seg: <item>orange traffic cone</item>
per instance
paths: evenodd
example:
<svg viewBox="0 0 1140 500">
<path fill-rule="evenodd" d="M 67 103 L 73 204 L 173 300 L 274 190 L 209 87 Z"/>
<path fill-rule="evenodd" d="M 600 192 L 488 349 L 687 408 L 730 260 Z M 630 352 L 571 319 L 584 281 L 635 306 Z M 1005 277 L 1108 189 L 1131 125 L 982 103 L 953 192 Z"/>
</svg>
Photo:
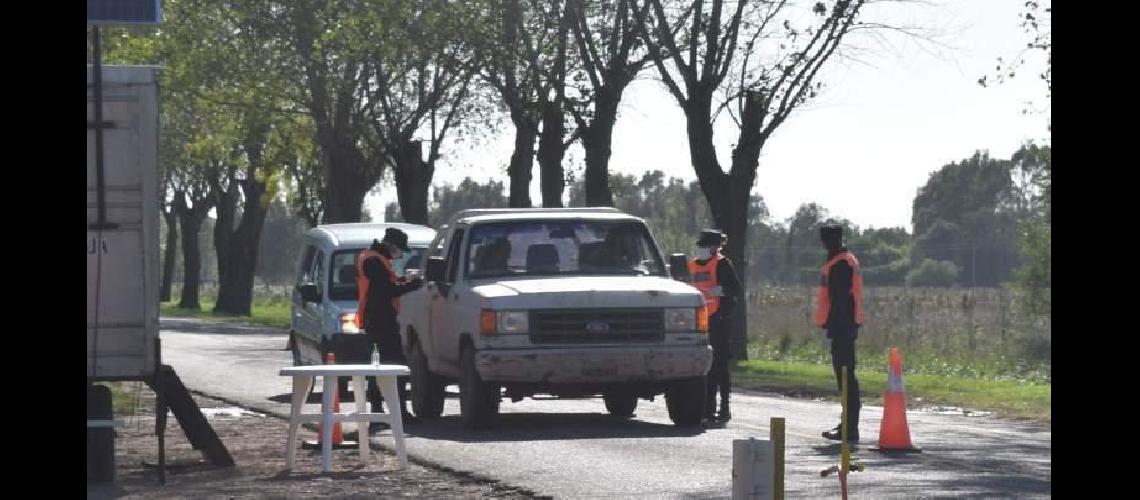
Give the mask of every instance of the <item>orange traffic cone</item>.
<svg viewBox="0 0 1140 500">
<path fill-rule="evenodd" d="M 922 452 L 919 448 L 912 446 L 906 414 L 906 406 L 905 391 L 902 375 L 902 363 L 901 354 L 897 347 L 892 347 L 889 352 L 888 384 L 884 396 L 884 413 L 880 428 L 880 435 L 877 447 L 871 447 L 875 451 L 906 452 Z"/>
<path fill-rule="evenodd" d="M 333 446 L 342 445 L 343 439 L 343 434 L 342 425 L 339 421 L 335 421 L 333 425 L 332 434 L 332 438 Z M 339 396 L 339 391 L 334 385 L 333 400 L 333 413 L 340 413 Z M 335 364 L 335 357 L 334 353 L 330 352 L 326 356 L 326 364 Z M 323 436 L 323 421 L 318 424 L 318 430 L 319 436 Z"/>
<path fill-rule="evenodd" d="M 357 447 L 357 442 L 353 441 L 344 441 L 342 425 L 340 421 L 334 421 L 332 432 L 332 445 L 334 449 L 353 448 Z M 320 448 L 320 440 L 323 436 L 323 418 L 318 424 L 318 440 L 314 441 L 307 441 L 302 443 L 302 447 L 307 448 Z M 333 413 L 340 413 L 339 391 L 334 384 L 333 401 Z M 326 364 L 336 364 L 334 354 L 330 352 L 326 356 Z M 322 414 L 324 409 L 322 397 Z"/>
</svg>

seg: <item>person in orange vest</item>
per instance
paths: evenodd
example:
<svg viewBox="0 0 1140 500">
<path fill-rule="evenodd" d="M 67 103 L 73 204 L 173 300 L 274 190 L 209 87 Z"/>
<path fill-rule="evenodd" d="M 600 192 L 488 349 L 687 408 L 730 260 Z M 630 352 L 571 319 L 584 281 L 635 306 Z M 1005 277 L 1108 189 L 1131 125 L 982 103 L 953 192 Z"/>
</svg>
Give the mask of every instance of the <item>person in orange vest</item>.
<svg viewBox="0 0 1140 500">
<path fill-rule="evenodd" d="M 840 225 L 828 224 L 820 228 L 821 241 L 829 256 L 822 269 L 820 284 L 817 289 L 815 325 L 826 330 L 826 336 L 830 339 L 832 363 L 838 387 L 842 390 L 841 367 L 847 366 L 848 399 L 847 403 L 848 421 L 848 442 L 859 441 L 859 417 L 861 405 L 858 379 L 855 374 L 856 364 L 855 343 L 859 329 L 863 322 L 862 301 L 863 282 L 857 258 L 843 245 L 843 229 Z M 842 440 L 841 424 L 821 434 L 825 439 Z"/>
<path fill-rule="evenodd" d="M 407 234 L 396 228 L 387 228 L 382 241 L 374 241 L 370 247 L 360 253 L 357 260 L 358 306 L 355 319 L 357 326 L 364 329 L 368 344 L 368 351 L 375 347 L 379 353 L 381 363 L 406 364 L 398 326 L 399 297 L 421 287 L 424 283 L 420 278 L 410 281 L 398 277 L 390 261 L 400 258 L 407 250 Z M 408 377 L 398 377 L 399 403 L 404 410 L 404 422 L 415 423 L 416 419 L 406 406 Z M 369 378 L 368 397 L 374 412 L 380 412 L 382 398 L 374 376 Z"/>
<path fill-rule="evenodd" d="M 702 230 L 697 242 L 698 254 L 688 265 L 692 284 L 704 295 L 709 316 L 709 341 L 713 348 L 713 361 L 707 379 L 705 416 L 706 423 L 727 422 L 731 419 L 729 396 L 731 390 L 729 341 L 730 327 L 728 320 L 741 296 L 741 287 L 732 262 L 719 251 L 726 242 L 726 236 L 718 230 Z M 719 415 L 715 414 L 717 390 L 721 395 Z"/>
</svg>

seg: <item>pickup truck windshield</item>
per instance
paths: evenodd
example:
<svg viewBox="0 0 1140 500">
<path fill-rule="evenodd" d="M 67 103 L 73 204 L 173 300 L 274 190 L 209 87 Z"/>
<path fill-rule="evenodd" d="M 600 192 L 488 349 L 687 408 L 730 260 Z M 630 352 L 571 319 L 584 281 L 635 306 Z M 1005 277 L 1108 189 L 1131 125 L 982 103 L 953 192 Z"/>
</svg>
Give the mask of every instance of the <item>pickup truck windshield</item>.
<svg viewBox="0 0 1140 500">
<path fill-rule="evenodd" d="M 468 243 L 466 267 L 468 277 L 475 278 L 514 276 L 590 275 L 666 275 L 662 260 L 644 224 L 637 222 L 622 221 L 618 222 L 571 220 L 540 221 L 528 220 L 523 221 L 487 223 L 473 226 Z"/>
<path fill-rule="evenodd" d="M 331 300 L 357 300 L 356 260 L 362 249 L 335 251 L 332 258 L 329 287 Z M 405 269 L 414 269 L 418 267 L 425 249 L 412 247 L 401 258 L 392 261 L 393 269 L 397 276 L 405 276 Z"/>
</svg>

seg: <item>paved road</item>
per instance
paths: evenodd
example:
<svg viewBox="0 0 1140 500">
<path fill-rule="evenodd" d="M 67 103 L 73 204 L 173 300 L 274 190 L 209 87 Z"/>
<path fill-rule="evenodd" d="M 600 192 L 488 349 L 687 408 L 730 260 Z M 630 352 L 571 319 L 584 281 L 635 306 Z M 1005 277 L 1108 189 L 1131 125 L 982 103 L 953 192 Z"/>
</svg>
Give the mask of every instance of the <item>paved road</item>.
<svg viewBox="0 0 1140 500">
<path fill-rule="evenodd" d="M 761 393 L 733 393 L 734 420 L 725 428 L 686 431 L 671 426 L 663 399 L 640 402 L 635 420 L 617 421 L 607 417 L 601 398 L 569 400 L 547 399 L 503 403 L 500 429 L 475 433 L 463 430 L 458 420 L 458 401 L 450 395 L 441 421 L 409 426 L 408 453 L 457 470 L 475 473 L 559 498 L 727 498 L 731 492 L 731 440 L 752 437 L 767 438 L 770 416 L 787 418 L 787 490 L 789 498 L 835 498 L 839 492 L 836 478 L 819 478 L 818 471 L 838 461 L 839 448 L 818 435 L 837 421 L 838 405 Z M 867 472 L 853 474 L 850 480 L 851 498 L 980 497 L 1032 497 L 1051 496 L 1051 432 L 1048 426 L 1012 422 L 990 417 L 970 417 L 911 411 L 907 414 L 913 441 L 925 450 L 922 454 L 886 457 L 859 446 L 855 452 L 867 466 Z M 288 414 L 289 379 L 276 375 L 279 367 L 291 364 L 284 331 L 194 320 L 163 318 L 163 355 L 190 388 L 262 410 Z M 883 408 L 864 406 L 862 432 L 871 443 L 878 434 Z M 372 442 L 387 445 L 391 440 L 384 432 Z"/>
</svg>

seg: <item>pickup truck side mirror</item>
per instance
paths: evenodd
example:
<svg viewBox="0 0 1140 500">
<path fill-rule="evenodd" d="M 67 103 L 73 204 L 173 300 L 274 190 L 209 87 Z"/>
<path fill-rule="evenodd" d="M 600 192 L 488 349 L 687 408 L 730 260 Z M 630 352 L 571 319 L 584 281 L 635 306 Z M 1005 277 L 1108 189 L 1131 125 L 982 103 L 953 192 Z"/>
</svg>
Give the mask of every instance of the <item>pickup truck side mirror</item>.
<svg viewBox="0 0 1140 500">
<path fill-rule="evenodd" d="M 321 301 L 319 290 L 316 284 L 310 283 L 305 283 L 298 286 L 298 290 L 300 293 L 303 301 L 306 302 L 320 303 Z"/>
<path fill-rule="evenodd" d="M 441 282 L 445 280 L 446 266 L 447 262 L 444 257 L 437 256 L 433 256 L 428 258 L 425 271 L 426 271 L 425 280 L 429 282 Z"/>
<path fill-rule="evenodd" d="M 690 281 L 690 278 L 688 266 L 688 259 L 686 255 L 681 253 L 674 253 L 669 256 L 670 273 L 673 279 L 684 282 Z"/>
</svg>

